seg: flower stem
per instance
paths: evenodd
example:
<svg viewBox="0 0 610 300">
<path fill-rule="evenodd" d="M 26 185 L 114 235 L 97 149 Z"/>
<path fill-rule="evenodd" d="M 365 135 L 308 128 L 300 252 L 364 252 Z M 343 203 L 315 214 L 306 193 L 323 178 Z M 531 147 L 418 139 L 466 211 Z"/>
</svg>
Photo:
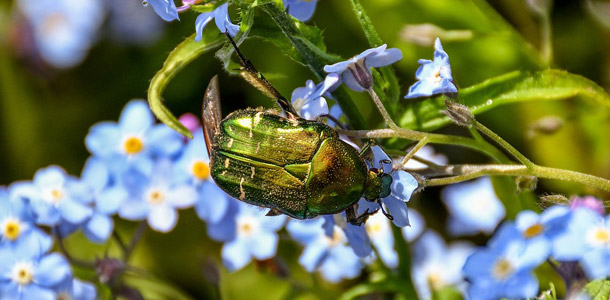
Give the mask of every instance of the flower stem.
<svg viewBox="0 0 610 300">
<path fill-rule="evenodd" d="M 410 159 L 414 157 L 417 152 L 428 143 L 428 137 L 425 137 L 419 141 L 407 154 L 403 159 L 400 164 L 403 169 Z"/>
<path fill-rule="evenodd" d="M 522 154 L 515 148 L 494 132 L 476 120 L 473 120 L 472 123 L 477 129 L 495 141 L 524 165 L 529 169 L 534 168 L 535 164 Z"/>
<path fill-rule="evenodd" d="M 464 181 L 484 176 L 492 175 L 513 176 L 533 176 L 541 178 L 569 181 L 591 186 L 610 191 L 610 180 L 588 174 L 572 171 L 535 165 L 528 167 L 524 165 L 451 165 L 445 166 L 444 174 L 450 177 L 425 179 L 423 183 L 423 187 L 445 185 Z"/>
<path fill-rule="evenodd" d="M 396 125 L 388 113 L 380 99 L 374 90 L 372 86 L 367 90 L 377 107 L 387 124 L 391 129 L 398 130 L 400 129 L 400 127 Z"/>
<path fill-rule="evenodd" d="M 362 130 L 337 130 L 340 134 L 344 134 L 348 136 L 360 138 L 392 138 L 396 137 L 406 139 L 419 141 L 427 137 L 428 143 L 452 145 L 464 147 L 476 150 L 495 160 L 500 160 L 504 155 L 501 151 L 486 142 L 482 142 L 471 138 L 423 132 L 400 128 L 395 129 Z"/>
</svg>

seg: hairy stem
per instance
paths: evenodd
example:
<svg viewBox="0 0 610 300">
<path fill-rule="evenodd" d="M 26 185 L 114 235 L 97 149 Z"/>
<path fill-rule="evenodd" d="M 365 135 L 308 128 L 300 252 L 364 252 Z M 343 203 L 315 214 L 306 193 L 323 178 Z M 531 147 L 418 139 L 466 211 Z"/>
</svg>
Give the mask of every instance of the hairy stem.
<svg viewBox="0 0 610 300">
<path fill-rule="evenodd" d="M 403 159 L 400 164 L 403 168 L 405 166 L 410 159 L 414 157 L 416 153 L 428 143 L 428 139 L 429 138 L 425 137 L 416 144 L 407 154 Z"/>
<path fill-rule="evenodd" d="M 377 107 L 387 124 L 390 128 L 395 130 L 399 130 L 400 128 L 401 127 L 397 126 L 388 113 L 380 99 L 372 87 L 371 87 L 367 90 Z"/>
<path fill-rule="evenodd" d="M 518 160 L 524 165 L 530 168 L 534 168 L 535 164 L 522 154 L 515 148 L 494 132 L 476 120 L 473 120 L 472 123 L 475 127 L 477 129 L 492 139 L 501 146 Z"/>
</svg>

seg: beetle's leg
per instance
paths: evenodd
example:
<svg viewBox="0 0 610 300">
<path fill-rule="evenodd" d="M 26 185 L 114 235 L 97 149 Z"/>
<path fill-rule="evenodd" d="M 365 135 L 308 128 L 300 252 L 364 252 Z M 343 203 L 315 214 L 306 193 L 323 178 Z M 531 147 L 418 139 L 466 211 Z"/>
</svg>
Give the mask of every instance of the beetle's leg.
<svg viewBox="0 0 610 300">
<path fill-rule="evenodd" d="M 376 214 L 377 210 L 370 212 L 368 208 L 363 214 L 359 215 L 357 215 L 357 205 L 352 205 L 351 207 L 346 210 L 346 218 L 349 223 L 356 226 L 359 226 L 366 222 L 367 218 L 371 215 Z"/>
<path fill-rule="evenodd" d="M 394 220 L 394 217 L 387 212 L 385 210 L 382 204 L 381 199 L 376 199 L 376 201 L 379 205 L 381 210 L 385 217 L 392 221 Z"/>
<path fill-rule="evenodd" d="M 370 152 L 372 153 L 371 148 L 376 145 L 376 142 L 372 139 L 370 139 L 364 144 L 360 151 L 360 155 L 363 156 L 364 156 Z"/>
<path fill-rule="evenodd" d="M 283 111 L 285 112 L 288 119 L 297 119 L 299 118 L 297 113 L 292 106 L 262 74 L 256 69 L 252 63 L 243 56 L 231 36 L 227 32 L 225 34 L 234 48 L 241 62 L 243 69 L 242 76 L 251 84 L 258 89 L 272 98 L 274 98 Z"/>
</svg>

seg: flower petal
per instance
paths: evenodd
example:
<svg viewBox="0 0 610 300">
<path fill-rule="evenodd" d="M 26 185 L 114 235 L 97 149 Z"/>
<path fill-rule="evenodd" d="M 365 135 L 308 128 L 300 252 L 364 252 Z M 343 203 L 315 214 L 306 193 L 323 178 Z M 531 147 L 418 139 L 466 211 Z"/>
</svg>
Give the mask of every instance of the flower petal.
<svg viewBox="0 0 610 300">
<path fill-rule="evenodd" d="M 150 207 L 150 212 L 147 219 L 149 224 L 151 228 L 157 231 L 166 233 L 172 230 L 176 226 L 178 216 L 176 210 L 168 205 L 158 205 Z"/>
<path fill-rule="evenodd" d="M 51 287 L 63 281 L 71 276 L 71 270 L 70 266 L 64 257 L 56 253 L 52 253 L 48 255 L 43 257 L 42 257 L 39 264 L 36 269 L 34 273 L 34 279 L 37 284 L 47 287 Z"/>
</svg>

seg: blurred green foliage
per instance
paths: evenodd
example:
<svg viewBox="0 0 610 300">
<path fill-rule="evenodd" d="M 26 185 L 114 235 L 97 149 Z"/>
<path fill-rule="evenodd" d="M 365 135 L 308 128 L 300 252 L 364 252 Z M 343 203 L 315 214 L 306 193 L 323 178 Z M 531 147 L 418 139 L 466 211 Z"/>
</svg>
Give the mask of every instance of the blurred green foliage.
<svg viewBox="0 0 610 300">
<path fill-rule="evenodd" d="M 88 154 L 83 141 L 91 125 L 102 120 L 116 120 L 121 109 L 131 98 L 145 98 L 150 80 L 161 67 L 169 52 L 194 30 L 194 14 L 183 14 L 181 21 L 168 24 L 160 40 L 146 47 L 118 45 L 103 37 L 82 65 L 68 70 L 54 70 L 32 64 L 23 58 L 14 46 L 16 36 L 12 30 L 17 19 L 9 0 L 0 5 L 0 153 L 0 184 L 7 185 L 14 181 L 31 179 L 36 170 L 51 164 L 61 165 L 71 174 L 78 175 Z M 394 66 L 399 79 L 402 97 L 413 82 L 418 59 L 432 57 L 432 48 L 415 45 L 405 38 L 403 29 L 406 24 L 431 23 L 445 30 L 471 30 L 473 39 L 460 41 L 444 41 L 445 50 L 450 54 L 455 82 L 463 88 L 512 71 L 532 71 L 546 68 L 539 55 L 540 41 L 539 22 L 526 8 L 524 1 L 512 0 L 434 0 L 375 0 L 362 3 L 384 43 L 402 50 L 403 59 Z M 191 210 L 181 214 L 178 226 L 170 235 L 148 232 L 136 250 L 133 263 L 185 291 L 196 299 L 216 298 L 233 299 L 333 299 L 356 282 L 368 281 L 371 274 L 363 273 L 360 278 L 337 285 L 326 284 L 318 275 L 306 273 L 296 262 L 302 249 L 293 243 L 280 243 L 278 262 L 250 266 L 231 275 L 223 270 L 219 261 L 220 245 L 208 239 L 204 226 Z M 539 164 L 585 172 L 610 178 L 610 144 L 608 110 L 578 97 L 564 101 L 554 102 L 538 101 L 499 107 L 483 114 L 479 119 Z M 555 1 L 552 13 L 555 58 L 552 67 L 579 74 L 608 89 L 610 82 L 610 31 L 589 15 L 581 1 Z M 188 112 L 199 114 L 204 89 L 212 75 L 219 74 L 224 113 L 251 106 L 273 107 L 274 103 L 238 77 L 226 75 L 213 52 L 207 52 L 183 69 L 171 82 L 163 95 L 166 105 L 177 115 Z M 328 51 L 348 58 L 370 47 L 347 0 L 321 0 L 312 23 L 322 29 Z M 246 41 L 240 49 L 285 97 L 316 74 L 287 57 L 274 44 L 255 38 Z M 412 202 L 428 217 L 430 227 L 442 230 L 445 212 L 438 198 L 438 189 L 432 188 Z M 119 253 L 114 248 L 92 247 L 81 235 L 68 238 L 67 244 L 79 257 L 90 258 Z M 566 123 L 557 133 L 528 138 L 526 132 L 532 122 L 549 115 L 561 117 Z M 447 155 L 452 162 L 484 162 L 485 158 L 463 149 L 444 146 L 436 148 Z M 138 286 L 151 295 L 148 299 L 182 297 L 180 293 L 162 295 L 154 291 L 159 280 L 133 274 Z M 541 190 L 572 194 L 593 192 L 582 186 L 542 181 Z M 367 117 L 373 107 L 366 96 L 349 91 L 350 95 Z M 290 276 L 282 279 L 269 270 L 285 262 Z M 136 225 L 119 221 L 119 231 L 127 236 Z M 451 126 L 440 130 L 449 133 L 461 133 L 462 129 Z"/>
</svg>

